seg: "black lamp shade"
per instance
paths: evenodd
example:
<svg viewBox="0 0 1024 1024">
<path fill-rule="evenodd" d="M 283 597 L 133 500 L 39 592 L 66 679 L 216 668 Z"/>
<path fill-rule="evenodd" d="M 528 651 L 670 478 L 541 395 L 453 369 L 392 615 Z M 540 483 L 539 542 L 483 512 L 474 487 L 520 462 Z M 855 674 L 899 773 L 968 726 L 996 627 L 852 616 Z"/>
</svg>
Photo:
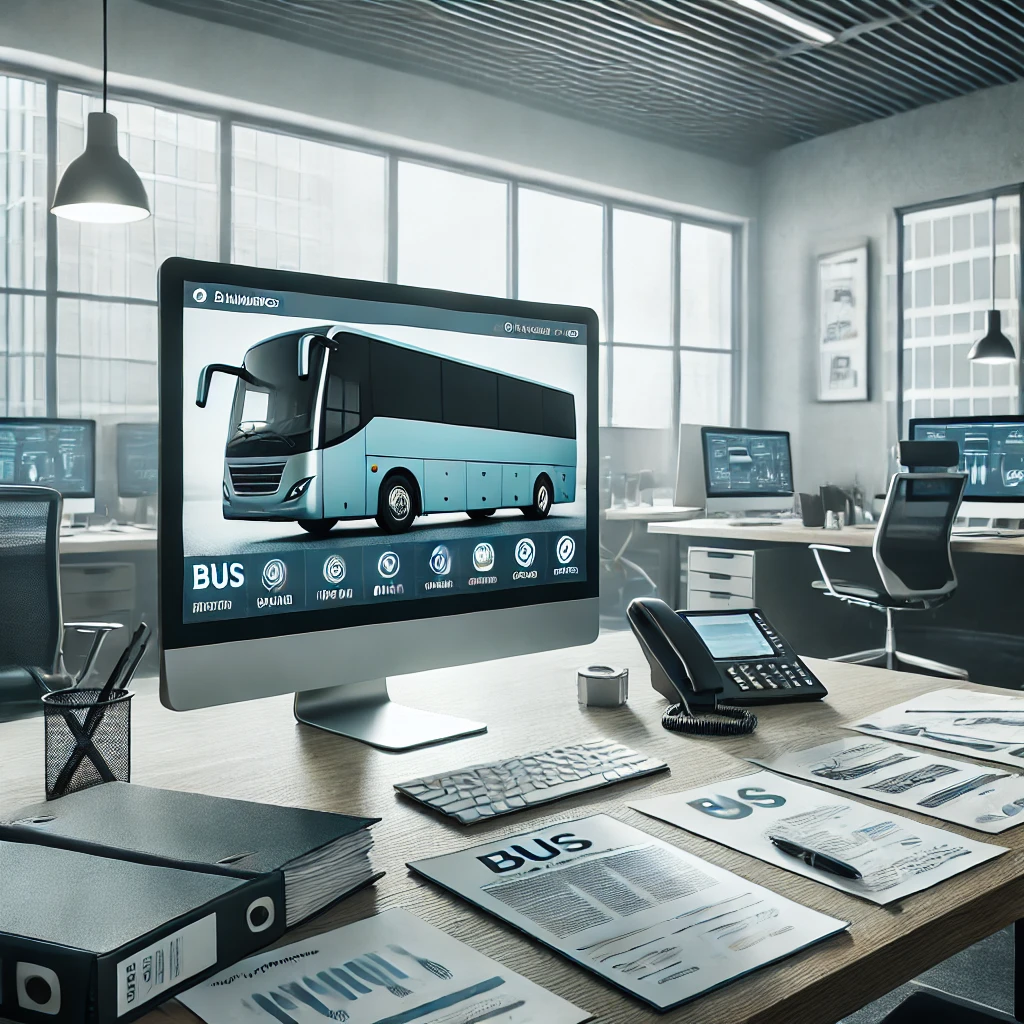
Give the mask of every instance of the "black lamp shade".
<svg viewBox="0 0 1024 1024">
<path fill-rule="evenodd" d="M 995 364 L 1016 362 L 1017 356 L 1012 343 L 1001 331 L 1001 314 L 999 310 L 989 310 L 988 315 L 988 332 L 974 344 L 968 355 L 969 360 L 983 364 Z"/>
<path fill-rule="evenodd" d="M 86 148 L 83 153 L 69 164 L 58 185 L 51 210 L 54 214 L 71 220 L 107 223 L 124 223 L 144 219 L 150 215 L 148 198 L 144 185 L 130 164 L 119 155 L 117 141 L 117 122 L 114 115 L 104 112 L 93 112 L 88 115 Z"/>
</svg>

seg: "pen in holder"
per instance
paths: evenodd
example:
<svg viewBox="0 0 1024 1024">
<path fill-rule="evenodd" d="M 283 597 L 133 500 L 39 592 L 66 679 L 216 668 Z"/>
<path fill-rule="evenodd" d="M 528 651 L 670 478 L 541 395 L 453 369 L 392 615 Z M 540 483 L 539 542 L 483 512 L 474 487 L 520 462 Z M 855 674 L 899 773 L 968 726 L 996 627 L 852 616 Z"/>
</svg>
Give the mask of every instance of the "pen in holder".
<svg viewBox="0 0 1024 1024">
<path fill-rule="evenodd" d="M 54 691 L 41 697 L 44 708 L 46 797 L 50 800 L 100 783 L 113 781 L 130 782 L 130 717 L 132 693 L 124 688 L 106 693 L 99 688 L 78 688 Z"/>
</svg>

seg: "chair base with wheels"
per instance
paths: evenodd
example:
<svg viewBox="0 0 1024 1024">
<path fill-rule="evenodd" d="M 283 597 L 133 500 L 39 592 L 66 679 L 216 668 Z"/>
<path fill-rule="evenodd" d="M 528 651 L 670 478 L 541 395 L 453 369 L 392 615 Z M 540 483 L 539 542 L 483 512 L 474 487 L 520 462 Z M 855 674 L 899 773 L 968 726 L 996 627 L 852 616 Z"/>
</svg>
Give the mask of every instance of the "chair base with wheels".
<svg viewBox="0 0 1024 1024">
<path fill-rule="evenodd" d="M 954 591 L 930 598 L 895 600 L 879 587 L 832 578 L 827 571 L 820 552 L 850 554 L 850 548 L 834 545 L 812 544 L 811 549 L 823 579 L 812 582 L 813 587 L 847 604 L 863 607 L 885 614 L 885 638 L 883 647 L 837 656 L 830 659 L 839 662 L 887 668 L 893 670 L 921 670 L 944 677 L 965 680 L 969 678 L 968 672 L 961 668 L 900 651 L 896 644 L 894 614 L 898 611 L 925 611 L 943 604 L 953 596 Z"/>
</svg>

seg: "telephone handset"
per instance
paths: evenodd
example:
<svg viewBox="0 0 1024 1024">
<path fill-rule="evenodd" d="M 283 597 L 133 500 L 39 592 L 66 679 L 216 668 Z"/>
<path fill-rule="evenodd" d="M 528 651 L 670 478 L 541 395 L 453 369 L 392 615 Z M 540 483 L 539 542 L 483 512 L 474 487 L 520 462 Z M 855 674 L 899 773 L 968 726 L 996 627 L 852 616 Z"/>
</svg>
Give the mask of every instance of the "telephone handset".
<svg viewBox="0 0 1024 1024">
<path fill-rule="evenodd" d="M 744 709 L 749 705 L 821 699 L 828 692 L 757 608 L 732 612 L 675 611 L 663 601 L 651 597 L 631 601 L 626 615 L 649 663 L 653 688 L 678 704 L 669 709 L 662 721 L 667 728 L 704 735 L 734 735 L 752 732 L 758 720 Z"/>
</svg>

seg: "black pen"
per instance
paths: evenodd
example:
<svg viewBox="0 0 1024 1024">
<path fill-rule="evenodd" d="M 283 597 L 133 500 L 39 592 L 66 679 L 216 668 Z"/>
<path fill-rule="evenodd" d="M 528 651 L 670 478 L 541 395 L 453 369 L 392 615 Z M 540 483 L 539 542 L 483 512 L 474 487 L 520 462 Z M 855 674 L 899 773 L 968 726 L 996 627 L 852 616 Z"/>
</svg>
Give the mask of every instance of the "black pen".
<svg viewBox="0 0 1024 1024">
<path fill-rule="evenodd" d="M 857 880 L 863 877 L 861 872 L 855 867 L 828 855 L 810 849 L 785 838 L 769 834 L 769 839 L 778 849 L 787 854 L 801 859 L 807 865 L 835 875 L 853 880 Z"/>
</svg>

